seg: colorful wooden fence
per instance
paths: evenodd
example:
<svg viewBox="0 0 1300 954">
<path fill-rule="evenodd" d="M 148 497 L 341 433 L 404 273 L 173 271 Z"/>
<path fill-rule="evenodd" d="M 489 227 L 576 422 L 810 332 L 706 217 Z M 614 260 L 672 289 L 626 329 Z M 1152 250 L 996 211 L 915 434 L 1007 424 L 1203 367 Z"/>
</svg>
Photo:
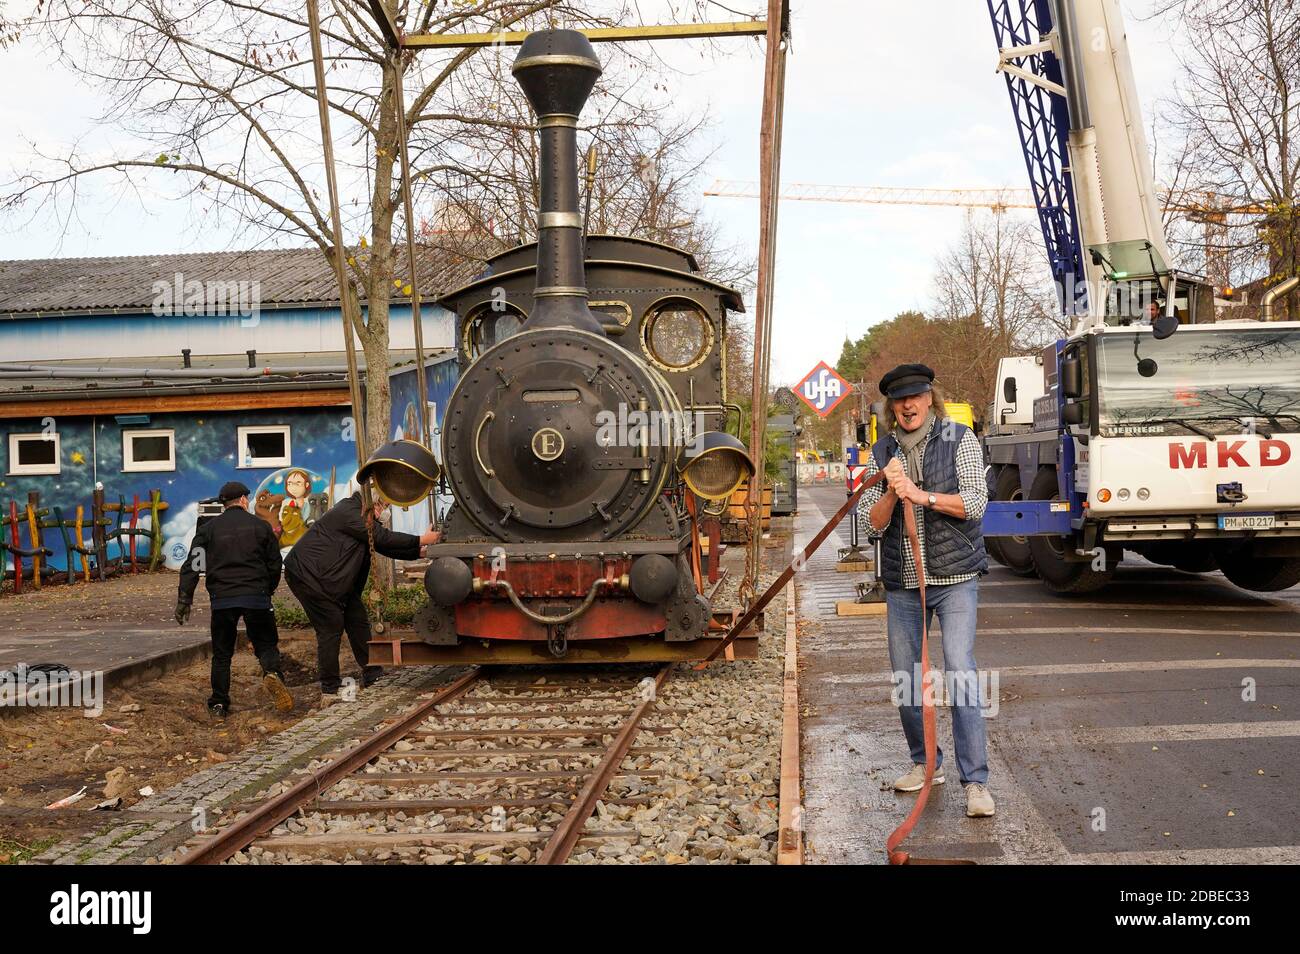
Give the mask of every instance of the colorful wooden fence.
<svg viewBox="0 0 1300 954">
<path fill-rule="evenodd" d="M 120 495 L 116 503 L 108 503 L 103 489 L 96 489 L 92 496 L 90 525 L 93 542 L 85 544 L 85 507 L 77 504 L 73 517 L 68 519 L 61 507 L 41 508 L 39 492 L 30 492 L 24 508 L 11 499 L 7 516 L 0 515 L 0 557 L 7 555 L 13 561 L 13 570 L 6 570 L 6 578 L 12 579 L 15 594 L 21 594 L 25 580 L 38 590 L 44 582 L 59 582 L 60 577 L 69 585 L 81 579 L 85 582 L 127 572 L 156 571 L 162 560 L 161 514 L 168 508 L 157 488 L 149 492 L 149 500 L 142 502 L 138 494 L 133 496 L 130 504 Z M 49 562 L 56 552 L 47 545 L 46 531 L 56 531 L 61 540 L 66 558 L 66 571 L 58 571 Z M 147 540 L 148 566 L 138 559 L 138 540 Z M 116 559 L 109 556 L 109 544 L 115 544 L 118 551 Z M 146 514 L 150 517 L 148 529 L 140 526 L 141 517 Z M 23 545 L 22 532 L 27 531 L 27 544 Z"/>
</svg>

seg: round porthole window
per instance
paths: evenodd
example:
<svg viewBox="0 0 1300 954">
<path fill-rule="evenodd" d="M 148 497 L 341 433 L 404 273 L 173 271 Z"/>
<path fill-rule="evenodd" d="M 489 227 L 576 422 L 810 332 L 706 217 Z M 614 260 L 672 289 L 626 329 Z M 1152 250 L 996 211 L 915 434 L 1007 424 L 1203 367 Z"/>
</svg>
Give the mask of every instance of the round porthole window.
<svg viewBox="0 0 1300 954">
<path fill-rule="evenodd" d="M 506 304 L 495 309 L 491 305 L 475 310 L 465 324 L 463 335 L 463 349 L 470 360 L 476 359 L 489 349 L 517 333 L 525 320 L 525 315 L 514 306 Z"/>
<path fill-rule="evenodd" d="M 695 303 L 684 299 L 673 299 L 656 304 L 645 316 L 642 323 L 642 340 L 645 353 L 655 365 L 665 370 L 680 371 L 690 370 L 704 361 L 713 348 L 714 337 L 712 324 L 702 307 Z"/>
</svg>

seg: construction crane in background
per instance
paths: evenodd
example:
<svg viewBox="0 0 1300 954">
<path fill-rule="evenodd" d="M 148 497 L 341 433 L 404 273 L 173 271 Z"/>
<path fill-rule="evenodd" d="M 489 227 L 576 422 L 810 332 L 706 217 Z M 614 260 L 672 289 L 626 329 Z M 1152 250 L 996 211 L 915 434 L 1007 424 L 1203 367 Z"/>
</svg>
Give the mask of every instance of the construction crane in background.
<svg viewBox="0 0 1300 954">
<path fill-rule="evenodd" d="M 947 207 L 990 210 L 996 214 L 1011 210 L 1034 210 L 1038 208 L 1029 189 L 1019 188 L 969 188 L 951 189 L 791 183 L 781 187 L 780 199 L 790 201 L 851 203 L 881 205 Z M 1224 249 L 1227 243 L 1227 216 L 1231 214 L 1264 215 L 1271 211 L 1266 207 L 1210 192 L 1201 193 L 1203 200 L 1170 201 L 1167 189 L 1159 192 L 1162 210 L 1176 212 L 1203 226 L 1207 276 L 1216 287 L 1228 287 L 1230 283 Z M 717 179 L 703 192 L 706 197 L 759 198 L 758 183 L 753 181 Z"/>
<path fill-rule="evenodd" d="M 996 212 L 1014 208 L 1031 210 L 1036 208 L 1028 190 L 1015 188 L 945 189 L 791 183 L 782 186 L 779 197 L 785 201 L 834 202 L 918 206 L 943 206 L 990 209 Z M 759 195 L 757 182 L 719 179 L 703 192 L 705 196 L 755 198 Z"/>
</svg>

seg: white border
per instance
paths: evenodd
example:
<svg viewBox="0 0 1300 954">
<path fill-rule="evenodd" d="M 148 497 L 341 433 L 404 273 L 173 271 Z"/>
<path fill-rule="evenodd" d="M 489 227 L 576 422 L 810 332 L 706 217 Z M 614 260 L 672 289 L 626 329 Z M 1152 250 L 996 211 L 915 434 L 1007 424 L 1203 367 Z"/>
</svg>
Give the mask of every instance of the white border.
<svg viewBox="0 0 1300 954">
<path fill-rule="evenodd" d="M 291 441 L 291 425 L 262 425 L 260 426 L 239 426 L 237 430 L 236 469 L 261 469 L 287 467 L 292 464 Z M 246 462 L 247 452 L 247 437 L 253 433 L 273 433 L 281 433 L 284 437 L 284 454 L 278 457 L 252 458 L 250 462 Z"/>
<path fill-rule="evenodd" d="M 61 439 L 59 433 L 56 431 L 51 433 L 38 432 L 32 433 L 9 433 L 8 438 L 8 475 L 17 476 L 44 475 L 61 475 Z M 18 442 L 24 440 L 38 440 L 53 441 L 55 449 L 55 459 L 53 464 L 35 464 L 23 465 L 18 462 Z"/>
<path fill-rule="evenodd" d="M 174 429 L 143 429 L 123 428 L 122 433 L 122 472 L 175 472 L 175 461 L 176 445 Z M 131 437 L 162 437 L 167 436 L 170 441 L 170 454 L 167 462 L 155 461 L 136 462 L 128 452 L 132 447 Z"/>
</svg>

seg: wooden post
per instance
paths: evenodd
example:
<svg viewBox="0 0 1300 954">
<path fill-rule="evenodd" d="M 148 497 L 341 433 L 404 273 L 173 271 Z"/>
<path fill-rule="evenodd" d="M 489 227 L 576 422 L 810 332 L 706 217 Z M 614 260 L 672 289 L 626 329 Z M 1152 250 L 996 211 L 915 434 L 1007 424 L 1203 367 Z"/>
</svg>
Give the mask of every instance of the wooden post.
<svg viewBox="0 0 1300 954">
<path fill-rule="evenodd" d="M 83 527 L 84 507 L 81 503 L 76 506 L 76 516 L 75 525 L 76 543 L 79 548 L 84 548 Z M 89 583 L 91 581 L 88 555 L 78 548 L 77 552 L 85 582 Z M 69 570 L 71 576 L 71 564 Z"/>
<path fill-rule="evenodd" d="M 39 492 L 33 491 L 28 493 L 28 500 L 26 512 L 32 551 L 33 571 L 33 585 L 36 590 L 41 589 L 41 551 L 42 547 L 41 534 L 36 512 L 39 506 Z"/>
<path fill-rule="evenodd" d="M 93 491 L 92 500 L 92 538 L 96 557 L 98 577 L 102 583 L 106 578 L 106 570 L 107 556 L 105 526 L 106 521 L 105 512 L 105 497 L 102 487 L 98 487 Z"/>
<path fill-rule="evenodd" d="M 151 518 L 150 551 L 149 572 L 156 572 L 162 559 L 162 545 L 161 514 L 167 507 L 161 502 L 161 489 L 152 489 L 150 493 L 149 507 Z"/>
<path fill-rule="evenodd" d="M 137 529 L 140 507 L 139 494 L 133 494 L 133 502 L 129 526 L 129 547 L 131 574 L 137 574 L 137 535 L 133 532 Z"/>
<path fill-rule="evenodd" d="M 21 556 L 19 552 L 20 548 L 19 524 L 18 511 L 16 501 L 11 499 L 9 507 L 10 512 L 8 521 L 11 535 L 11 547 L 13 555 L 14 571 L 14 593 L 19 596 L 22 592 L 22 579 L 23 573 Z"/>
</svg>

